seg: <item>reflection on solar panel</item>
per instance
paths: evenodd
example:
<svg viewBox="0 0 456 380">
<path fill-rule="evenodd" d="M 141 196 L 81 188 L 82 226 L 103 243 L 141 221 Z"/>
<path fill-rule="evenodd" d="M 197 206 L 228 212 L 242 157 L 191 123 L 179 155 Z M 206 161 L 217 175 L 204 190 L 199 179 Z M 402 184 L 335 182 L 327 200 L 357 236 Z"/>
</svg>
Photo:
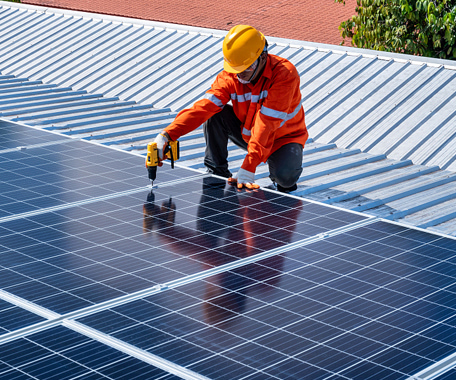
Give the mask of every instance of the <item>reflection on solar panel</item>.
<svg viewBox="0 0 456 380">
<path fill-rule="evenodd" d="M 414 373 L 455 352 L 456 348 L 455 333 L 454 286 L 456 267 L 448 261 L 456 255 L 455 242 L 382 222 L 376 223 L 296 249 L 216 276 L 83 318 L 81 322 L 214 379 L 255 378 L 301 379 L 305 378 L 318 379 L 336 375 L 349 379 L 397 379 Z"/>
<path fill-rule="evenodd" d="M 455 312 L 456 240 L 427 233 L 266 190 L 251 192 L 236 190 L 221 179 L 181 169 L 160 168 L 156 187 L 151 192 L 141 157 L 80 141 L 46 141 L 46 134 L 40 144 L 22 150 L 0 149 L 0 170 L 6 174 L 2 196 L 0 224 L 0 378 L 106 378 L 205 379 L 406 379 L 418 373 L 418 380 L 450 375 L 456 346 Z M 56 369 L 68 362 L 68 372 Z M 35 193 L 31 199 L 23 196 L 29 191 Z"/>
<path fill-rule="evenodd" d="M 152 192 L 145 190 L 132 194 L 2 223 L 3 233 L 1 245 L 5 251 L 4 269 L 0 270 L 0 285 L 4 290 L 58 313 L 69 312 L 188 275 L 194 274 L 211 267 L 247 257 L 298 240 L 339 227 L 364 218 L 360 216 L 268 192 L 239 193 L 231 187 L 225 190 L 226 181 L 209 178 L 191 180 L 176 187 L 165 187 Z"/>
</svg>

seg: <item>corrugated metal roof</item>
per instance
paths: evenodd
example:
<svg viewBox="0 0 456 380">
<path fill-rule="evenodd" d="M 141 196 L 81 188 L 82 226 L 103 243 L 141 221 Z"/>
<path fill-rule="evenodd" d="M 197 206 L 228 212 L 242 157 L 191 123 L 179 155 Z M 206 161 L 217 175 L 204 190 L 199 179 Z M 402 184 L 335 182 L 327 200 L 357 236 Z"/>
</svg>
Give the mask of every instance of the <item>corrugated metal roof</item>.
<svg viewBox="0 0 456 380">
<path fill-rule="evenodd" d="M 272 38 L 268 38 L 271 52 L 292 60 L 300 73 L 303 102 L 311 138 L 304 151 L 304 170 L 296 194 L 306 197 L 456 235 L 455 140 L 456 63 L 387 53 L 377 56 L 372 51 Z M 57 131 L 78 138 L 91 139 L 143 154 L 147 142 L 175 117 L 176 112 L 190 105 L 202 96 L 222 67 L 221 42 L 225 32 L 144 21 L 0 2 L 0 107 L 1 117 Z M 182 164 L 202 170 L 204 140 L 201 128 L 182 138 Z M 230 150 L 230 166 L 234 172 L 240 167 L 245 153 L 231 145 Z M 268 185 L 267 166 L 263 165 L 256 170 L 259 183 Z"/>
</svg>

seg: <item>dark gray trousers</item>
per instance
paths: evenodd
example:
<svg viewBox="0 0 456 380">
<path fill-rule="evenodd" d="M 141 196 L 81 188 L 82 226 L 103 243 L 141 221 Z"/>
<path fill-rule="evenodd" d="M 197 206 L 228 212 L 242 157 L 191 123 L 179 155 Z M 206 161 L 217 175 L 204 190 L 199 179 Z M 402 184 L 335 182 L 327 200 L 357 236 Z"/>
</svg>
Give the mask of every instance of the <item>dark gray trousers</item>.
<svg viewBox="0 0 456 380">
<path fill-rule="evenodd" d="M 226 104 L 222 111 L 216 114 L 204 123 L 203 130 L 206 142 L 206 146 L 204 163 L 209 172 L 228 178 L 232 175 L 228 168 L 228 153 L 227 146 L 229 140 L 242 149 L 247 150 L 247 143 L 243 140 L 241 132 L 241 123 L 234 113 L 232 106 Z M 283 146 L 269 156 L 267 162 L 269 167 L 270 179 L 283 188 L 289 188 L 295 185 L 301 175 L 302 169 L 302 155 L 303 147 L 297 143 L 291 143 Z"/>
</svg>

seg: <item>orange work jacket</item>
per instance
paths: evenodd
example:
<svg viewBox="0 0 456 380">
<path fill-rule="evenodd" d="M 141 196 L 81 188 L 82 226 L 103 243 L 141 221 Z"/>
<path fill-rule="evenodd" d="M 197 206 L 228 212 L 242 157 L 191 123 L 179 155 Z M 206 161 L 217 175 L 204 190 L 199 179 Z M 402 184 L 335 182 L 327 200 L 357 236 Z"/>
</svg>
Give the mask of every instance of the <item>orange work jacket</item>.
<svg viewBox="0 0 456 380">
<path fill-rule="evenodd" d="M 265 67 L 261 76 L 255 84 L 241 84 L 235 74 L 224 71 L 220 72 L 211 87 L 206 93 L 204 98 L 199 100 L 190 108 L 180 111 L 173 122 L 165 130 L 172 140 L 176 140 L 181 136 L 197 128 L 212 116 L 221 110 L 230 100 L 237 118 L 241 121 L 242 136 L 248 144 L 248 152 L 241 167 L 247 171 L 254 172 L 259 164 L 266 161 L 271 154 L 284 145 L 290 143 L 300 143 L 303 147 L 308 137 L 303 108 L 301 104 L 300 78 L 294 64 L 283 58 L 269 54 Z"/>
</svg>

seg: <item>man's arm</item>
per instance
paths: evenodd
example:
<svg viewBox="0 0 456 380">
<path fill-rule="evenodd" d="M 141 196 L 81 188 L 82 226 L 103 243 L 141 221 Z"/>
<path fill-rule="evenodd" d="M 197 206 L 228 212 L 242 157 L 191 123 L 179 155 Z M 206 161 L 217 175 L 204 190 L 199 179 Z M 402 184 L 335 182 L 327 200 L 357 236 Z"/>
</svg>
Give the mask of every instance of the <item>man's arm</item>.
<svg viewBox="0 0 456 380">
<path fill-rule="evenodd" d="M 184 135 L 196 129 L 216 113 L 221 111 L 225 104 L 230 100 L 229 93 L 226 82 L 221 76 L 222 72 L 218 76 L 203 98 L 194 103 L 192 107 L 180 111 L 172 123 L 156 136 L 154 141 L 157 145 L 160 161 L 164 159 L 164 152 L 170 140 L 175 141 Z"/>
<path fill-rule="evenodd" d="M 230 96 L 227 83 L 223 77 L 222 72 L 217 77 L 211 87 L 206 93 L 203 98 L 195 102 L 192 107 L 180 111 L 173 122 L 163 130 L 169 135 L 171 140 L 176 140 L 180 137 L 196 129 L 216 113 L 220 112 L 230 99 Z"/>
</svg>

